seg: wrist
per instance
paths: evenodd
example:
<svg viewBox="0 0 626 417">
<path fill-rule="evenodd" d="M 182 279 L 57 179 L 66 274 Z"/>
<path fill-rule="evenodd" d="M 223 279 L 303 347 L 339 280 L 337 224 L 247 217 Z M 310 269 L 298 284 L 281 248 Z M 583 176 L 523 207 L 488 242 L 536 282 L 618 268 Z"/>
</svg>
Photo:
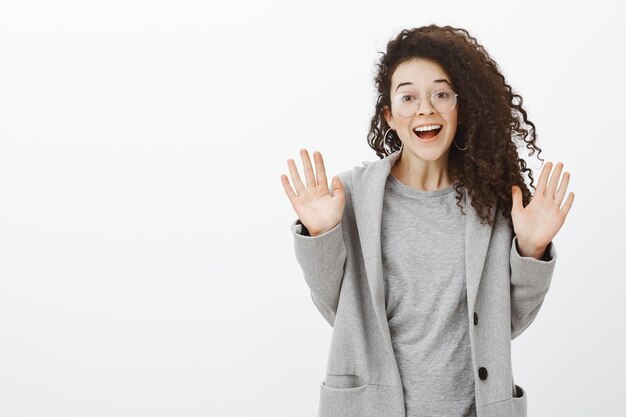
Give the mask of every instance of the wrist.
<svg viewBox="0 0 626 417">
<path fill-rule="evenodd" d="M 542 260 L 544 258 L 545 252 L 546 247 L 541 247 L 526 243 L 517 239 L 517 250 L 521 257 L 530 257 L 534 258 L 538 260 Z"/>
</svg>

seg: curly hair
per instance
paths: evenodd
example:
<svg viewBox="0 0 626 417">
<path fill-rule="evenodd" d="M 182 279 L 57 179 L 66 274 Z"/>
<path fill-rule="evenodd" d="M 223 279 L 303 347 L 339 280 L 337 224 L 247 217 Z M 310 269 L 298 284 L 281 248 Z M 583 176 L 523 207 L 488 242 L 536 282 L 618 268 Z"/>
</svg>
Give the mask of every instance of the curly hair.
<svg viewBox="0 0 626 417">
<path fill-rule="evenodd" d="M 537 158 L 543 162 L 540 156 L 541 150 L 536 143 L 535 125 L 528 119 L 522 104 L 522 97 L 512 91 L 497 65 L 482 45 L 463 28 L 432 25 L 403 30 L 387 44 L 387 50 L 376 65 L 375 85 L 378 93 L 375 109 L 367 139 L 370 146 L 381 159 L 398 150 L 402 143 L 395 131 L 391 130 L 385 138 L 385 133 L 389 127 L 384 116 L 385 107 L 391 109 L 391 78 L 396 68 L 402 63 L 412 59 L 425 59 L 436 62 L 448 73 L 458 95 L 459 120 L 455 140 L 467 149 L 462 151 L 454 146 L 450 147 L 448 166 L 450 177 L 458 179 L 455 185 L 457 204 L 463 214 L 461 186 L 472 196 L 472 204 L 484 225 L 485 221 L 493 226 L 490 217 L 495 203 L 512 228 L 510 213 L 512 206 L 511 187 L 517 184 L 522 191 L 524 207 L 529 203 L 532 195 L 525 183 L 523 174 L 527 172 L 531 186 L 534 190 L 532 171 L 518 154 L 516 142 L 524 141 L 531 157 L 537 151 Z"/>
</svg>

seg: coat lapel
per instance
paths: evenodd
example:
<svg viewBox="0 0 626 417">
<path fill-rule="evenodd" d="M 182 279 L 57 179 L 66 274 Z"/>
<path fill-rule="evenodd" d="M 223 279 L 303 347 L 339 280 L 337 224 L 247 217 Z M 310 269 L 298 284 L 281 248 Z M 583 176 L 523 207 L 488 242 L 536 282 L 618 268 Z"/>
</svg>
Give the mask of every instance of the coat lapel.
<svg viewBox="0 0 626 417">
<path fill-rule="evenodd" d="M 352 195 L 357 226 L 359 233 L 367 276 L 375 313 L 381 330 L 387 342 L 388 349 L 392 349 L 391 341 L 386 312 L 381 251 L 381 226 L 384 190 L 386 181 L 393 165 L 400 155 L 400 149 L 384 158 L 367 164 L 364 168 L 355 171 Z M 466 282 L 468 309 L 468 313 L 473 312 L 479 285 L 484 265 L 492 228 L 487 224 L 480 224 L 480 219 L 477 212 L 471 205 L 471 197 L 467 195 L 463 202 L 466 215 L 465 253 L 466 257 Z M 494 206 L 492 214 L 496 211 Z"/>
</svg>

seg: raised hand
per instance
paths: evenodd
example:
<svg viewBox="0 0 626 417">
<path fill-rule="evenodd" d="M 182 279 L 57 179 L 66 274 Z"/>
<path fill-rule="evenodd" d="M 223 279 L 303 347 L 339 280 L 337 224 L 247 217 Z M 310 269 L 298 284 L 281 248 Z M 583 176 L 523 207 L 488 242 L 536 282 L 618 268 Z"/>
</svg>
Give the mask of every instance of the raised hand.
<svg viewBox="0 0 626 417">
<path fill-rule="evenodd" d="M 557 189 L 564 164 L 558 162 L 548 184 L 548 178 L 553 164 L 549 162 L 544 165 L 535 192 L 527 207 L 523 207 L 522 192 L 518 186 L 512 186 L 512 208 L 511 215 L 514 229 L 518 242 L 518 252 L 523 256 L 530 256 L 541 259 L 547 246 L 552 240 L 563 225 L 574 200 L 574 193 L 570 192 L 565 204 L 561 207 L 569 181 L 570 176 L 569 172 L 565 172 L 560 185 Z"/>
<path fill-rule="evenodd" d="M 300 220 L 308 230 L 311 236 L 316 236 L 324 233 L 334 228 L 340 221 L 342 217 L 345 203 L 345 189 L 338 176 L 332 177 L 332 196 L 328 187 L 326 174 L 322 155 L 318 152 L 314 152 L 314 157 L 316 168 L 317 180 L 306 148 L 300 150 L 306 182 L 306 187 L 301 180 L 295 163 L 292 158 L 287 161 L 295 191 L 292 188 L 286 175 L 281 173 L 281 182 L 296 214 Z"/>
</svg>

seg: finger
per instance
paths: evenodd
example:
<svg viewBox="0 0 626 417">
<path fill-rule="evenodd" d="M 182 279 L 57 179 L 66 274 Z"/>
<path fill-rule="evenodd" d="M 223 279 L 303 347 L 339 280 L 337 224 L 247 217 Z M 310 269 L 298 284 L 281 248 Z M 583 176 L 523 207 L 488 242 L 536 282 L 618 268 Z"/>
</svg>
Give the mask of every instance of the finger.
<svg viewBox="0 0 626 417">
<path fill-rule="evenodd" d="M 300 152 L 303 164 L 303 168 L 305 176 L 307 187 L 314 187 L 317 185 L 314 174 L 313 169 L 307 149 L 301 149 Z"/>
<path fill-rule="evenodd" d="M 551 162 L 547 162 L 544 166 L 538 180 L 538 184 L 536 188 L 536 195 L 545 195 L 546 191 L 546 186 L 550 171 L 552 167 L 552 163 Z"/>
<path fill-rule="evenodd" d="M 555 196 L 555 200 L 558 204 L 560 208 L 560 206 L 562 202 L 566 192 L 569 182 L 570 176 L 569 172 L 565 172 L 562 179 L 561 183 L 557 191 Z"/>
<path fill-rule="evenodd" d="M 288 159 L 288 165 L 292 180 L 292 181 L 294 185 L 298 196 L 302 194 L 302 193 L 306 191 L 306 188 L 302 182 L 299 175 L 298 170 L 293 159 Z"/>
<path fill-rule="evenodd" d="M 325 167 L 322 156 L 320 152 L 316 151 L 314 154 L 314 158 L 316 166 L 317 184 L 320 185 L 324 185 L 325 188 L 328 188 L 328 183 L 326 174 Z"/>
<path fill-rule="evenodd" d="M 345 198 L 345 188 L 338 175 L 334 175 L 331 180 L 332 190 L 332 194 L 335 198 L 335 196 L 339 196 L 343 198 Z"/>
<path fill-rule="evenodd" d="M 561 175 L 563 167 L 563 163 L 559 162 L 555 165 L 555 169 L 552 171 L 549 183 L 545 193 L 548 198 L 554 199 Z"/>
<path fill-rule="evenodd" d="M 574 200 L 574 193 L 572 192 L 570 192 L 568 196 L 562 209 L 564 216 L 567 216 L 572 205 Z"/>
<path fill-rule="evenodd" d="M 522 199 L 521 190 L 517 187 L 519 186 L 513 186 L 512 189 L 512 211 L 515 212 L 521 211 L 523 208 L 523 203 Z"/>
<path fill-rule="evenodd" d="M 295 199 L 297 198 L 297 194 L 295 192 L 292 188 L 288 178 L 285 174 L 281 174 L 281 182 L 286 193 L 292 205 L 292 207 L 295 203 Z"/>
</svg>

